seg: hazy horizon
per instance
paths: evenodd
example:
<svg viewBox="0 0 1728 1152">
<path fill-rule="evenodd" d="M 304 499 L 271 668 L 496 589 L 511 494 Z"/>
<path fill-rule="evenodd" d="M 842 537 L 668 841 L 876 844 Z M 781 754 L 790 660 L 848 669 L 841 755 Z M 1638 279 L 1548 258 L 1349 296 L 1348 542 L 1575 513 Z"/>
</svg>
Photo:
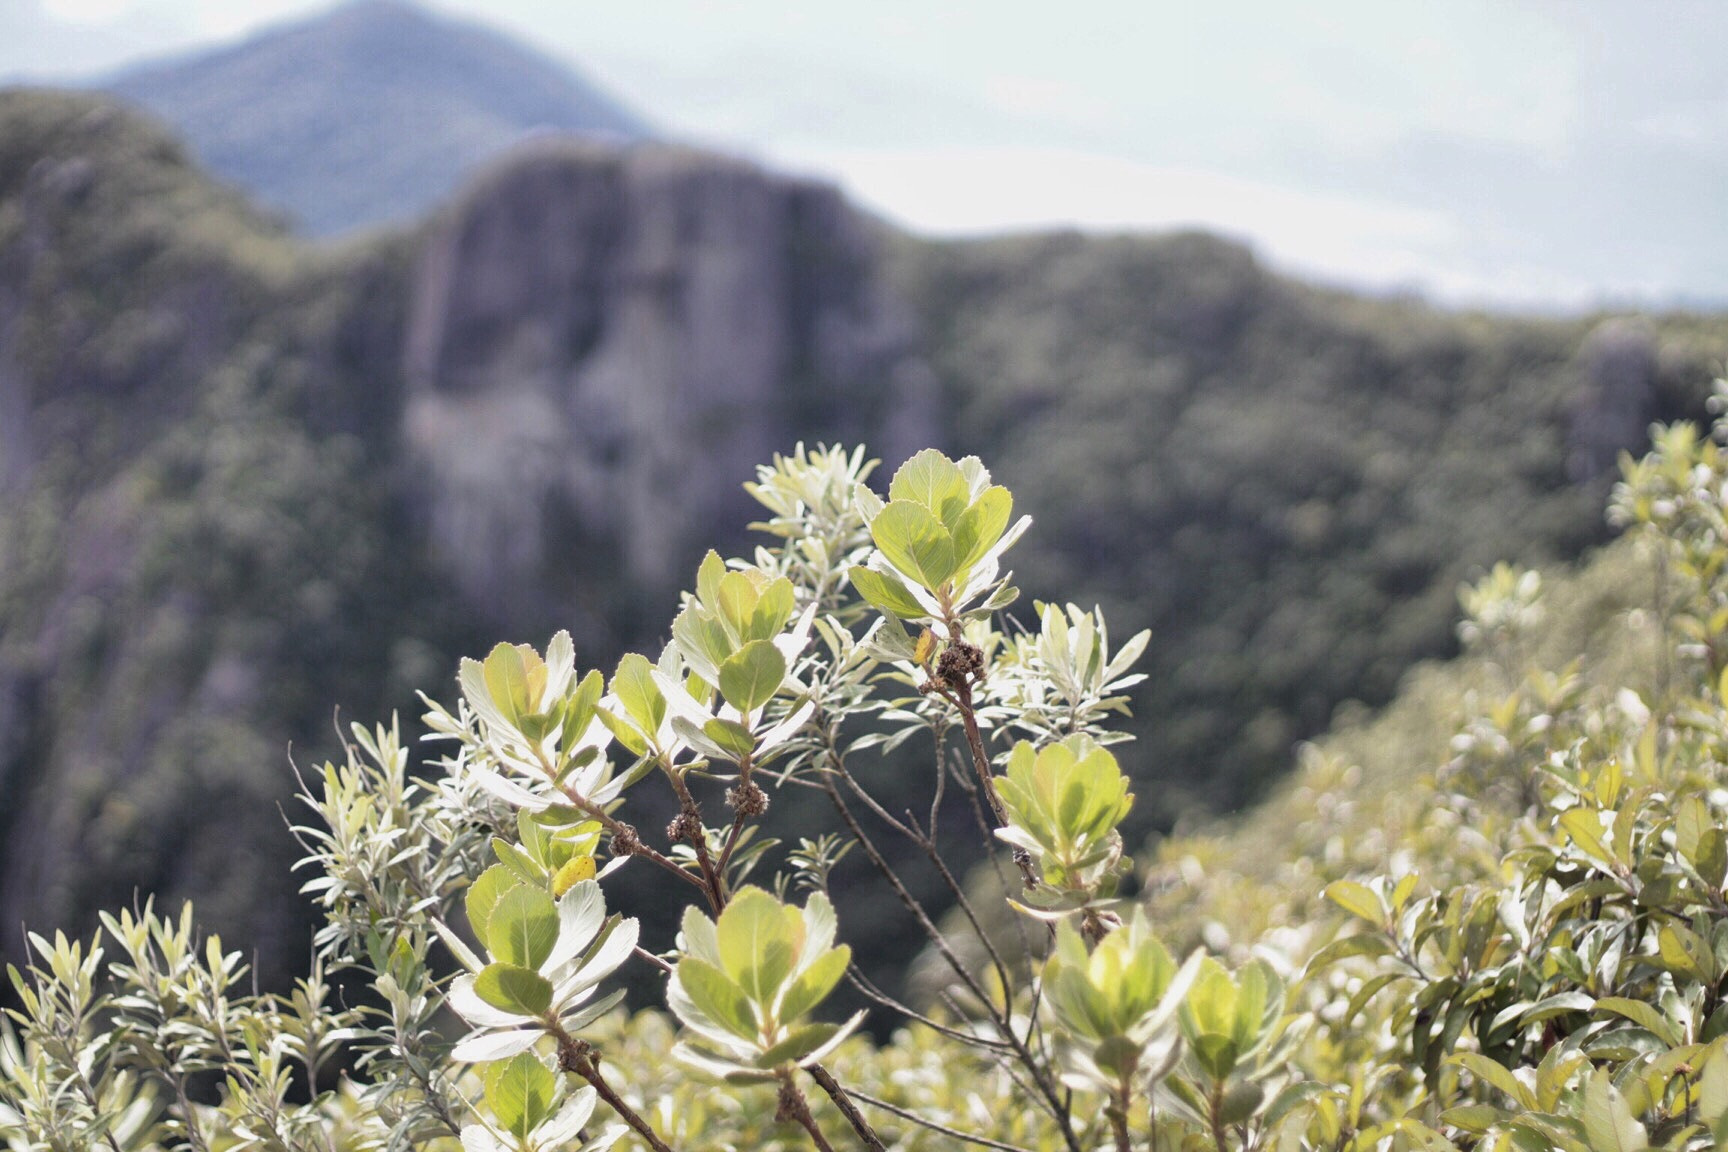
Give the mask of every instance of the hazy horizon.
<svg viewBox="0 0 1728 1152">
<path fill-rule="evenodd" d="M 1698 1 L 1649 6 L 1536 0 L 1385 6 L 1339 0 L 1294 10 L 1262 0 L 1205 10 L 1171 4 L 1097 3 L 1054 22 L 1036 5 L 961 3 L 934 12 L 904 0 L 787 10 L 758 0 L 719 8 L 691 0 L 588 9 L 541 0 L 444 0 L 435 10 L 492 26 L 566 62 L 672 135 L 835 180 L 863 205 L 921 234 L 966 235 L 1049 227 L 1125 230 L 1203 227 L 1251 242 L 1273 266 L 1342 286 L 1422 292 L 1447 302 L 1561 309 L 1602 304 L 1728 301 L 1728 224 L 1716 208 L 1728 188 L 1728 91 L 1711 51 L 1728 29 L 1728 9 Z M 85 79 L 165 54 L 184 54 L 333 6 L 319 0 L 264 0 L 241 11 L 213 0 L 0 0 L 0 81 Z"/>
</svg>

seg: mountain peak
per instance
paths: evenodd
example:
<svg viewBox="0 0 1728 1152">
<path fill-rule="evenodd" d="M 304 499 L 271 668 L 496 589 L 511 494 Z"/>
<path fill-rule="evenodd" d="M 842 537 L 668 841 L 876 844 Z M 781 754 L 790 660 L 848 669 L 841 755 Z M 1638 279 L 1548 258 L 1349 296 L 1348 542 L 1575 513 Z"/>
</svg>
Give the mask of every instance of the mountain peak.
<svg viewBox="0 0 1728 1152">
<path fill-rule="evenodd" d="M 472 171 L 526 137 L 551 133 L 634 141 L 652 134 L 644 122 L 583 79 L 573 69 L 494 30 L 402 0 L 355 0 L 307 20 L 276 26 L 236 45 L 131 69 L 103 87 L 159 115 L 180 132 L 203 163 L 317 235 L 412 218 L 442 200 Z"/>
</svg>

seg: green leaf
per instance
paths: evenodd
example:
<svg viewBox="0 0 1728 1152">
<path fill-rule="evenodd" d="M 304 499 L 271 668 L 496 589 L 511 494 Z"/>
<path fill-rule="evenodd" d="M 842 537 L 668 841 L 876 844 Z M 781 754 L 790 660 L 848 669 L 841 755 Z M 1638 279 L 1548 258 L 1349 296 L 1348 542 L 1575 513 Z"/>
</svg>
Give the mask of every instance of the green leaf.
<svg viewBox="0 0 1728 1152">
<path fill-rule="evenodd" d="M 1197 1061 L 1215 1083 L 1226 1081 L 1234 1070 L 1241 1050 L 1231 1037 L 1215 1033 L 1206 1033 L 1195 1037 L 1190 1042 Z"/>
<path fill-rule="evenodd" d="M 1383 926 L 1386 919 L 1386 911 L 1379 897 L 1365 885 L 1354 881 L 1340 880 L 1329 885 L 1324 891 L 1325 898 L 1352 914 L 1377 926 Z"/>
<path fill-rule="evenodd" d="M 1624 1098 L 1612 1082 L 1606 1071 L 1597 1071 L 1591 1075 L 1585 1086 L 1583 1114 L 1582 1119 L 1593 1152 L 1638 1152 L 1648 1146 L 1646 1131 L 1633 1115 Z"/>
<path fill-rule="evenodd" d="M 794 589 L 790 580 L 783 576 L 770 581 L 761 589 L 755 608 L 746 625 L 742 638 L 746 642 L 754 640 L 771 640 L 783 631 L 791 617 L 796 605 Z"/>
<path fill-rule="evenodd" d="M 802 939 L 794 940 L 794 924 L 801 929 L 802 917 L 797 909 L 787 907 L 761 888 L 749 886 L 739 890 L 724 910 L 716 924 L 718 947 L 724 972 L 758 1005 L 772 1004 L 782 982 L 792 970 Z"/>
<path fill-rule="evenodd" d="M 1003 535 L 1011 517 L 1013 502 L 1009 490 L 999 485 L 988 488 L 957 520 L 952 529 L 953 543 L 958 570 L 968 570 L 982 559 Z"/>
<path fill-rule="evenodd" d="M 704 723 L 702 731 L 711 741 L 734 758 L 740 760 L 754 752 L 755 740 L 749 730 L 739 723 L 723 718 L 714 718 Z"/>
<path fill-rule="evenodd" d="M 500 897 L 510 888 L 522 883 L 521 878 L 510 868 L 501 863 L 490 867 L 476 880 L 471 884 L 465 898 L 465 908 L 470 926 L 476 938 L 483 943 L 487 940 L 487 925 L 493 908 Z"/>
<path fill-rule="evenodd" d="M 677 977 L 691 1003 L 714 1024 L 742 1038 L 754 1038 L 757 1032 L 755 1013 L 748 998 L 740 987 L 722 971 L 698 957 L 686 955 L 677 964 Z"/>
<path fill-rule="evenodd" d="M 603 708 L 597 711 L 597 716 L 612 735 L 626 750 L 636 757 L 645 757 L 648 751 L 648 743 L 643 733 L 639 731 L 631 721 L 616 716 L 607 709 Z"/>
<path fill-rule="evenodd" d="M 714 607 L 732 637 L 740 644 L 745 641 L 751 620 L 756 610 L 759 598 L 757 587 L 751 576 L 741 571 L 730 571 L 719 582 L 718 600 Z"/>
<path fill-rule="evenodd" d="M 898 570 L 934 594 L 953 573 L 956 566 L 954 543 L 948 531 L 932 513 L 921 505 L 902 500 L 896 500 L 889 503 L 871 525 L 871 532 L 876 545 Z"/>
<path fill-rule="evenodd" d="M 500 643 L 489 653 L 482 666 L 487 691 L 497 709 L 512 723 L 518 723 L 524 712 L 531 710 L 528 689 L 527 669 L 520 649 L 515 645 Z"/>
<path fill-rule="evenodd" d="M 777 1045 L 763 1051 L 756 1061 L 757 1066 L 765 1069 L 779 1067 L 796 1062 L 820 1048 L 830 1040 L 839 1029 L 841 1025 L 830 1023 L 814 1023 L 795 1030 Z"/>
<path fill-rule="evenodd" d="M 1611 869 L 1614 865 L 1614 860 L 1603 837 L 1598 810 L 1589 808 L 1572 808 L 1560 815 L 1559 822 L 1569 839 L 1591 858 Z"/>
<path fill-rule="evenodd" d="M 705 556 L 699 568 L 697 578 L 697 595 L 704 605 L 716 610 L 718 605 L 720 582 L 727 573 L 727 566 L 717 552 L 710 550 Z"/>
<path fill-rule="evenodd" d="M 944 524 L 952 524 L 963 512 L 969 500 L 969 485 L 960 467 L 936 449 L 925 449 L 907 460 L 897 471 L 890 484 L 888 500 L 912 502 L 925 508 Z"/>
<path fill-rule="evenodd" d="M 547 892 L 523 883 L 508 890 L 495 902 L 488 920 L 487 947 L 495 959 L 529 969 L 538 969 L 551 953 L 559 935 L 559 918 L 556 906 Z"/>
<path fill-rule="evenodd" d="M 621 659 L 612 682 L 612 690 L 627 713 L 646 737 L 652 740 L 658 732 L 664 719 L 667 705 L 662 694 L 652 678 L 653 665 L 641 654 L 629 653 Z"/>
<path fill-rule="evenodd" d="M 1491 1126 L 1502 1121 L 1507 1115 L 1503 1110 L 1489 1105 L 1464 1105 L 1444 1110 L 1439 1118 L 1442 1123 L 1478 1135 L 1485 1133 Z"/>
<path fill-rule="evenodd" d="M 1449 1058 L 1448 1063 L 1464 1068 L 1478 1080 L 1493 1087 L 1514 1101 L 1521 1109 L 1537 1110 L 1537 1102 L 1533 1094 L 1506 1067 L 1486 1056 L 1476 1053 L 1461 1053 Z"/>
<path fill-rule="evenodd" d="M 803 971 L 787 990 L 781 1001 L 778 1019 L 781 1024 L 787 1024 L 803 1016 L 824 1000 L 843 977 L 850 963 L 851 949 L 846 945 L 841 945 L 824 954 Z"/>
<path fill-rule="evenodd" d="M 485 1002 L 503 1011 L 536 1017 L 545 1013 L 550 1006 L 553 990 L 550 981 L 531 969 L 508 963 L 494 963 L 485 967 L 475 978 L 474 991 Z"/>
<path fill-rule="evenodd" d="M 706 678 L 717 678 L 719 665 L 733 652 L 733 644 L 724 626 L 716 616 L 697 605 L 692 604 L 683 609 L 673 622 L 673 637 L 689 665 Z"/>
<path fill-rule="evenodd" d="M 878 572 L 861 566 L 854 566 L 847 572 L 852 585 L 866 601 L 883 613 L 907 620 L 919 620 L 930 614 L 911 594 L 895 574 Z"/>
<path fill-rule="evenodd" d="M 1613 1013 L 1631 1021 L 1655 1034 L 1670 1046 L 1679 1044 L 1681 1040 L 1673 1022 L 1648 1003 L 1619 997 L 1607 997 L 1595 1002 L 1595 1010 Z"/>
<path fill-rule="evenodd" d="M 530 856 L 519 847 L 495 835 L 490 843 L 499 862 L 507 867 L 524 882 L 536 885 L 543 883 L 546 878 L 546 872 Z"/>
<path fill-rule="evenodd" d="M 719 689 L 726 701 L 742 713 L 750 713 L 771 699 L 785 679 L 787 669 L 784 657 L 771 641 L 755 640 L 744 646 L 721 665 Z"/>
<path fill-rule="evenodd" d="M 501 1126 L 523 1140 L 551 1115 L 556 1092 L 556 1078 L 530 1050 L 505 1061 L 496 1062 L 489 1066 L 484 1081 L 486 1103 Z"/>
</svg>

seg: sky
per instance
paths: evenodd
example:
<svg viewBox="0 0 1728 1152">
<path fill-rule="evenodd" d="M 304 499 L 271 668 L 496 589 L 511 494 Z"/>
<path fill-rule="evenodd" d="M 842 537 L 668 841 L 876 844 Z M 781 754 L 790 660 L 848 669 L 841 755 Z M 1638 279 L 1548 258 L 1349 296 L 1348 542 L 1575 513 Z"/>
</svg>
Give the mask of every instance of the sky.
<svg viewBox="0 0 1728 1152">
<path fill-rule="evenodd" d="M 968 235 L 1054 226 L 1112 230 L 1202 226 L 1250 241 L 1272 265 L 1338 284 L 1431 294 L 1447 301 L 1549 308 L 1728 299 L 1728 66 L 1728 4 L 1713 0 L 1220 0 L 1076 0 L 1072 4 L 907 0 L 772 2 L 768 0 L 440 0 L 436 7 L 503 29 L 568 62 L 669 133 L 838 181 L 865 206 L 920 233 Z M 313 0 L 0 0 L 0 80 L 83 77 L 155 55 L 213 44 L 328 5 Z"/>
</svg>

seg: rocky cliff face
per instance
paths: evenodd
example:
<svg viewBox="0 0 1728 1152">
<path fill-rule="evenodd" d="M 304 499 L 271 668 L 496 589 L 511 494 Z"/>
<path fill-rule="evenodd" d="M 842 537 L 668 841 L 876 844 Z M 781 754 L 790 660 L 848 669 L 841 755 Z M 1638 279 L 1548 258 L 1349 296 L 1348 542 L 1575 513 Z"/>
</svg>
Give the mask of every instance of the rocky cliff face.
<svg viewBox="0 0 1728 1152">
<path fill-rule="evenodd" d="M 171 901 L 189 895 L 231 944 L 261 947 L 267 977 L 299 961 L 301 917 L 288 868 L 296 854 L 277 807 L 293 790 L 288 751 L 303 765 L 333 754 L 332 712 L 369 721 L 446 682 L 457 656 L 504 638 L 537 640 L 572 625 L 597 663 L 664 630 L 679 586 L 706 546 L 738 546 L 751 468 L 800 437 L 863 440 L 890 454 L 940 440 L 931 379 L 912 351 L 912 327 L 880 286 L 873 230 L 828 189 L 690 151 L 547 147 L 504 163 L 420 232 L 338 250 L 308 250 L 196 172 L 160 130 L 95 99 L 7 92 L 0 110 L 0 924 L 74 927 L 143 887 Z M 18 934 L 5 932 L 0 952 L 15 960 Z"/>
<path fill-rule="evenodd" d="M 426 519 L 438 563 L 497 625 L 511 630 L 575 606 L 578 633 L 612 648 L 634 605 L 661 603 L 670 614 L 674 595 L 719 525 L 744 525 L 752 508 L 740 487 L 758 465 L 799 438 L 868 439 L 874 450 L 896 459 L 939 439 L 932 377 L 913 352 L 913 325 L 876 276 L 876 237 L 831 187 L 766 175 L 750 165 L 672 148 L 603 149 L 566 144 L 528 152 L 485 180 L 434 225 L 419 258 L 405 345 L 405 439 L 419 480 L 414 499 Z"/>
</svg>

